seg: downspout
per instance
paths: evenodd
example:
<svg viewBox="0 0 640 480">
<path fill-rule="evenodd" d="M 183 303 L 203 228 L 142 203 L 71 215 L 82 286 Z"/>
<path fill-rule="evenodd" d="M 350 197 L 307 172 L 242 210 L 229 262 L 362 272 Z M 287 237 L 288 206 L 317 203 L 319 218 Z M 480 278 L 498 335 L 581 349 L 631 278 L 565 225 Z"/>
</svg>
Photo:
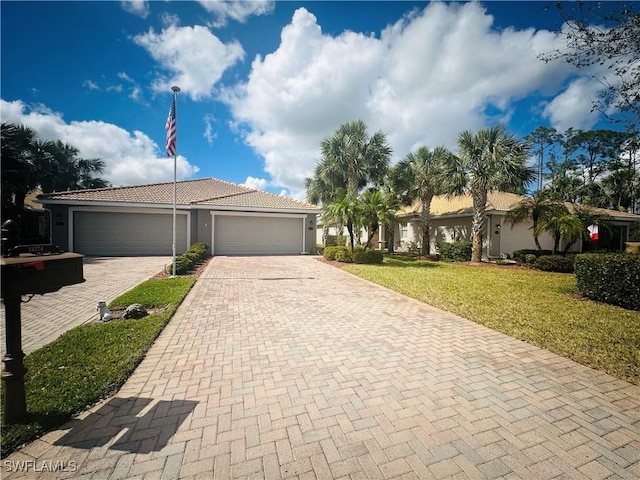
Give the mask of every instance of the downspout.
<svg viewBox="0 0 640 480">
<path fill-rule="evenodd" d="M 302 234 L 303 232 L 302 241 L 302 254 L 306 254 L 308 253 L 306 247 L 306 222 L 307 218 L 305 215 L 302 219 Z"/>
</svg>

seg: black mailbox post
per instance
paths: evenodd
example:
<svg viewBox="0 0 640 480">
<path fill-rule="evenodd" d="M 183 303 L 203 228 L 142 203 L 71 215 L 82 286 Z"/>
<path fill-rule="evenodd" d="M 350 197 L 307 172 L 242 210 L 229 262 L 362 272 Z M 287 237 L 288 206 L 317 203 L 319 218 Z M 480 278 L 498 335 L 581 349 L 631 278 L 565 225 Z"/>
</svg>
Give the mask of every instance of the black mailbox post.
<svg viewBox="0 0 640 480">
<path fill-rule="evenodd" d="M 82 255 L 73 253 L 58 253 L 56 247 L 48 245 L 36 245 L 34 246 L 18 246 L 6 252 L 0 260 L 1 270 L 1 296 L 5 306 L 6 353 L 2 360 L 4 364 L 2 379 L 5 385 L 5 419 L 7 423 L 16 423 L 26 415 L 26 405 L 24 379 L 25 370 L 23 360 L 21 329 L 21 307 L 22 295 L 51 293 L 63 287 L 84 282 L 83 273 Z"/>
</svg>

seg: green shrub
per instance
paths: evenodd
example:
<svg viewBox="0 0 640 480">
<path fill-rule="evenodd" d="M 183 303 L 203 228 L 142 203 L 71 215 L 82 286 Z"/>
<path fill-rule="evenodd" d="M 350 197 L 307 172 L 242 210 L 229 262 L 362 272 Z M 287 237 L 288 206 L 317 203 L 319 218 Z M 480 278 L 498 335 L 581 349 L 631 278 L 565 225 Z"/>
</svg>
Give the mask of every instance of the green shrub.
<svg viewBox="0 0 640 480">
<path fill-rule="evenodd" d="M 526 264 L 530 264 L 530 262 L 527 262 L 526 257 L 528 255 L 533 255 L 537 257 L 545 255 L 552 255 L 552 250 L 524 249 L 519 250 L 515 250 L 513 253 L 513 258 L 519 265 Z"/>
<path fill-rule="evenodd" d="M 383 256 L 382 252 L 373 250 L 368 250 L 366 251 L 358 251 L 354 252 L 353 257 L 353 262 L 357 264 L 383 264 Z"/>
<path fill-rule="evenodd" d="M 196 264 L 189 258 L 182 255 L 180 256 L 176 256 L 175 263 L 175 275 L 184 275 L 192 271 Z M 171 263 L 168 267 L 168 272 L 173 275 L 173 266 Z"/>
<path fill-rule="evenodd" d="M 576 256 L 575 264 L 576 282 L 578 289 L 582 295 L 590 299 L 618 306 L 632 310 L 640 310 L 640 256 L 628 254 L 581 254 Z"/>
<path fill-rule="evenodd" d="M 204 256 L 206 255 L 209 249 L 208 243 L 204 242 L 199 242 L 194 244 L 187 250 L 196 253 L 199 255 Z"/>
<path fill-rule="evenodd" d="M 533 265 L 536 269 L 549 272 L 572 273 L 574 270 L 573 260 L 568 257 L 560 255 L 544 255 L 537 258 Z"/>
<path fill-rule="evenodd" d="M 327 247 L 332 246 L 346 246 L 347 241 L 347 237 L 343 235 L 328 235 L 327 238 Z"/>
<path fill-rule="evenodd" d="M 470 261 L 472 256 L 472 243 L 465 241 L 448 243 L 444 242 L 438 243 L 437 247 L 439 253 L 439 257 L 444 260 L 463 261 Z"/>
<path fill-rule="evenodd" d="M 518 264 L 522 264 L 530 266 L 534 266 L 536 261 L 538 257 L 534 254 L 525 254 L 524 257 L 523 261 Z"/>
<path fill-rule="evenodd" d="M 336 252 L 339 247 L 335 246 L 328 246 L 324 248 L 323 252 L 323 256 L 326 260 L 333 261 L 335 260 Z"/>
<path fill-rule="evenodd" d="M 349 247 L 344 246 L 344 247 L 340 246 L 339 247 L 335 247 L 336 249 L 335 260 L 340 262 L 347 263 L 351 263 L 353 262 L 352 253 Z"/>
<path fill-rule="evenodd" d="M 350 263 L 352 262 L 352 256 L 350 248 L 346 246 L 332 246 L 330 247 L 325 247 L 323 253 L 324 259 L 331 261 L 338 261 Z"/>
<path fill-rule="evenodd" d="M 194 270 L 197 264 L 208 256 L 209 248 L 207 242 L 198 242 L 190 247 L 184 254 L 176 256 L 176 275 L 184 275 L 189 273 Z M 167 268 L 168 273 L 173 273 L 173 265 L 169 264 Z"/>
</svg>

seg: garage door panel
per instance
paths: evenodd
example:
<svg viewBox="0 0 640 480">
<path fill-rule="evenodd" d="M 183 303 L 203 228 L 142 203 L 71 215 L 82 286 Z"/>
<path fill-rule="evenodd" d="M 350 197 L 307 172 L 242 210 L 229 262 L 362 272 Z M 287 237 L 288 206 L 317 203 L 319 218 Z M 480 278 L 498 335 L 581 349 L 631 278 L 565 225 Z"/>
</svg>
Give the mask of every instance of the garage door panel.
<svg viewBox="0 0 640 480">
<path fill-rule="evenodd" d="M 87 255 L 116 256 L 139 255 L 172 255 L 172 214 L 155 214 L 112 212 L 74 212 L 74 251 Z M 187 248 L 187 215 L 176 215 L 176 247 L 177 253 L 183 253 Z"/>
<path fill-rule="evenodd" d="M 302 250 L 302 220 L 298 218 L 264 217 L 236 216 L 216 216 L 214 232 L 214 255 L 300 254 Z"/>
</svg>

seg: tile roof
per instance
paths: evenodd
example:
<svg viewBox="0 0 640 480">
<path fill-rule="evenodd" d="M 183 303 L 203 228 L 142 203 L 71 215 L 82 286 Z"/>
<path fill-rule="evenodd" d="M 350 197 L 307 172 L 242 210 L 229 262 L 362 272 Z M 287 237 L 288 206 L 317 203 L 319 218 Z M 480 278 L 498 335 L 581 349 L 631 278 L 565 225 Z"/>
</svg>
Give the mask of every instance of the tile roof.
<svg viewBox="0 0 640 480">
<path fill-rule="evenodd" d="M 214 178 L 205 178 L 176 182 L 176 204 L 181 205 L 193 205 L 226 206 L 265 209 L 321 210 L 317 206 L 289 198 L 249 188 Z M 43 203 L 87 204 L 92 202 L 101 203 L 123 203 L 145 205 L 173 205 L 173 182 L 163 183 L 60 192 L 39 195 L 37 200 Z"/>
<path fill-rule="evenodd" d="M 445 196 L 437 196 L 433 198 L 431 206 L 431 214 L 435 216 L 472 214 L 473 208 L 473 201 L 471 195 L 466 194 L 449 198 Z M 525 198 L 524 196 L 505 192 L 489 192 L 487 199 L 487 211 L 501 211 L 505 212 L 509 211 L 519 202 Z M 593 207 L 581 206 L 584 208 L 588 208 L 602 214 L 606 214 L 614 218 L 640 221 L 640 215 L 636 215 L 631 213 Z M 406 215 L 419 214 L 421 210 L 421 201 L 416 201 L 412 206 L 403 207 L 400 211 L 400 215 Z M 575 204 L 567 203 L 566 205 L 570 210 L 576 208 Z"/>
</svg>

